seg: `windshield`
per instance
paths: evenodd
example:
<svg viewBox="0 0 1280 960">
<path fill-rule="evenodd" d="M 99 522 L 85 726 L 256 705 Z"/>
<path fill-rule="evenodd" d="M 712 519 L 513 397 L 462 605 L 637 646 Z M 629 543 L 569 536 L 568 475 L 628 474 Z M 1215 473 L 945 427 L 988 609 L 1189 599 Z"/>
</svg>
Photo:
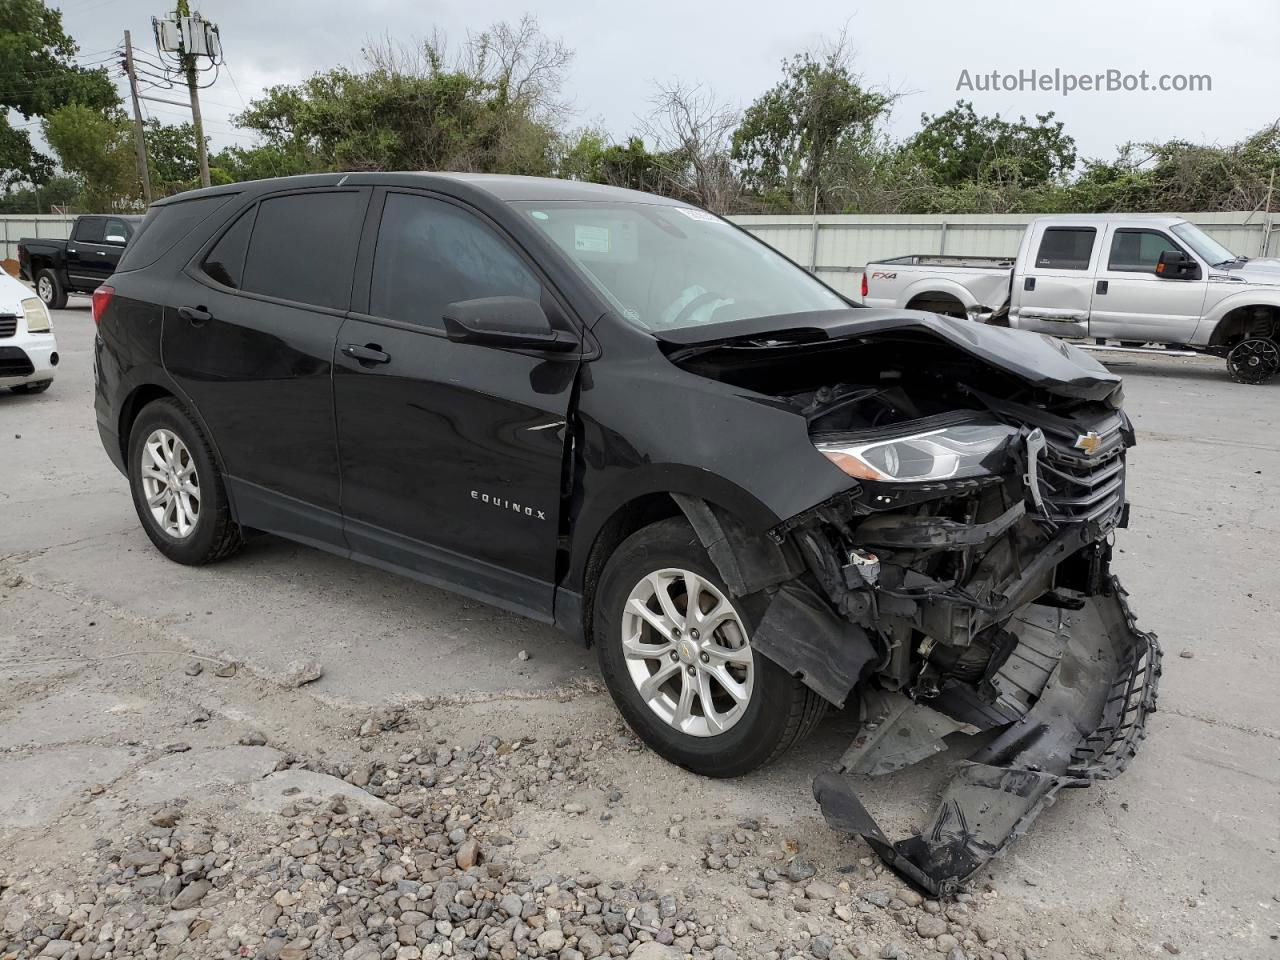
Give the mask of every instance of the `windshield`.
<svg viewBox="0 0 1280 960">
<path fill-rule="evenodd" d="M 827 287 L 771 249 L 722 220 L 699 209 L 656 204 L 620 202 L 553 201 L 513 203 L 573 261 L 624 317 L 652 332 L 766 316 L 844 308 L 849 305 Z"/>
<path fill-rule="evenodd" d="M 1215 266 L 1239 259 L 1235 254 L 1191 223 L 1184 222 L 1173 225 L 1170 229 L 1176 236 L 1192 248 L 1195 253 L 1209 264 Z"/>
</svg>

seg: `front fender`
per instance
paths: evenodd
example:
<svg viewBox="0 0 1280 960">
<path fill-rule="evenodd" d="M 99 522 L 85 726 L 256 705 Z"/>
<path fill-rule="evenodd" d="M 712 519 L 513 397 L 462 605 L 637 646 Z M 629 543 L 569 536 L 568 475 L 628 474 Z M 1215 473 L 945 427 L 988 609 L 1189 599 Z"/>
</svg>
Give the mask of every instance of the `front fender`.
<svg viewBox="0 0 1280 960">
<path fill-rule="evenodd" d="M 1280 309 L 1280 289 L 1265 289 L 1251 286 L 1231 294 L 1219 302 L 1201 318 L 1190 341 L 1192 345 L 1201 346 L 1214 345 L 1218 327 L 1223 318 L 1232 311 L 1243 307 L 1268 306 Z"/>
</svg>

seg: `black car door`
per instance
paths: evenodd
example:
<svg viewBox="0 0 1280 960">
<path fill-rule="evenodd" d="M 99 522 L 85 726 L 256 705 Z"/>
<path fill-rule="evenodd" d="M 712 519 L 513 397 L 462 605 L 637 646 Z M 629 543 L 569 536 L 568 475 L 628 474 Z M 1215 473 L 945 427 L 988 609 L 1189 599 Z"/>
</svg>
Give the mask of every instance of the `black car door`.
<svg viewBox="0 0 1280 960">
<path fill-rule="evenodd" d="M 305 190 L 270 196 L 234 216 L 176 281 L 167 300 L 163 330 L 164 365 L 193 403 L 212 434 L 228 476 L 228 483 L 240 523 L 322 545 L 343 546 L 339 508 L 339 479 L 332 398 L 332 359 L 337 333 L 349 304 L 354 262 L 370 193 L 367 188 Z"/>
<path fill-rule="evenodd" d="M 116 258 L 111 257 L 112 252 L 118 254 L 123 245 L 116 247 L 106 243 L 108 222 L 121 223 L 118 219 L 94 216 L 83 216 L 78 219 L 72 237 L 67 241 L 66 252 L 67 272 L 71 289 L 79 291 L 92 290 L 102 283 L 112 271 Z"/>
<path fill-rule="evenodd" d="M 453 342 L 445 336 L 441 315 L 447 303 L 483 297 L 514 296 L 539 301 L 555 326 L 572 331 L 567 312 L 532 264 L 497 227 L 473 210 L 440 196 L 390 190 L 374 195 L 381 214 L 375 233 L 372 217 L 360 274 L 370 276 L 367 312 L 351 315 L 339 332 L 334 382 L 345 530 L 353 553 L 534 617 L 551 619 L 567 414 L 581 351 L 553 354 Z"/>
</svg>

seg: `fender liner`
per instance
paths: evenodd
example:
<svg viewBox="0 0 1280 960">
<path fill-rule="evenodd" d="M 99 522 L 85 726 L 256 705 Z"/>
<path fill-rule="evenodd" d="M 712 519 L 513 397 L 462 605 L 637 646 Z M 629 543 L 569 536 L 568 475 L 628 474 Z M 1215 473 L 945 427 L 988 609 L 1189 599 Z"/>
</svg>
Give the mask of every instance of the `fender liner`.
<svg viewBox="0 0 1280 960">
<path fill-rule="evenodd" d="M 733 516 L 701 499 L 680 494 L 673 495 L 732 594 L 739 597 L 767 591 L 770 602 L 751 639 L 752 647 L 840 709 L 867 666 L 880 656 L 864 630 L 839 616 L 827 601 L 799 577 L 806 567 L 794 551 L 768 537 L 749 533 Z"/>
</svg>

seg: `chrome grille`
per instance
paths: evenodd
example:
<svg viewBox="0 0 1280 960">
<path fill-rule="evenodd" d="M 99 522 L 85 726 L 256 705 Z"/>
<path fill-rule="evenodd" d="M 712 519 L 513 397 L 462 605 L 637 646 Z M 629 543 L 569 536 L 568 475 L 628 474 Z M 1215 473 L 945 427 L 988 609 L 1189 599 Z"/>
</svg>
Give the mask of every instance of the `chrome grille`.
<svg viewBox="0 0 1280 960">
<path fill-rule="evenodd" d="M 1049 517 L 1058 522 L 1080 522 L 1097 521 L 1106 526 L 1117 520 L 1124 505 L 1125 445 L 1118 423 L 1100 436 L 1099 447 L 1090 455 L 1076 448 L 1074 436 L 1070 439 L 1045 430 L 1046 443 L 1037 471 L 1041 498 Z"/>
<path fill-rule="evenodd" d="M 10 338 L 16 335 L 18 319 L 17 315 L 7 314 L 0 314 L 0 338 Z"/>
</svg>

